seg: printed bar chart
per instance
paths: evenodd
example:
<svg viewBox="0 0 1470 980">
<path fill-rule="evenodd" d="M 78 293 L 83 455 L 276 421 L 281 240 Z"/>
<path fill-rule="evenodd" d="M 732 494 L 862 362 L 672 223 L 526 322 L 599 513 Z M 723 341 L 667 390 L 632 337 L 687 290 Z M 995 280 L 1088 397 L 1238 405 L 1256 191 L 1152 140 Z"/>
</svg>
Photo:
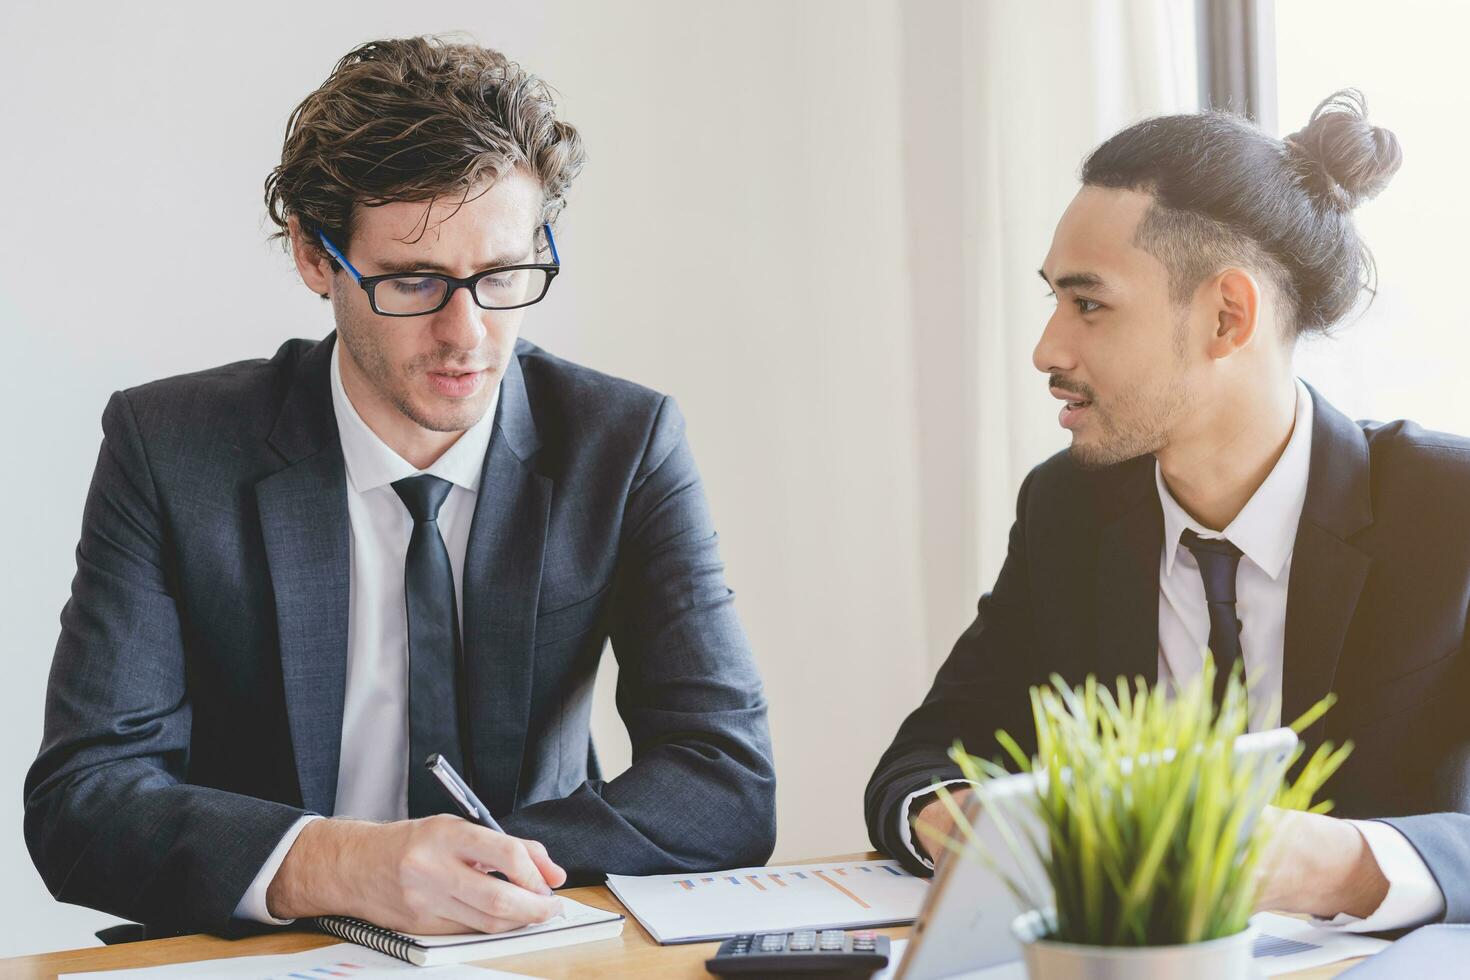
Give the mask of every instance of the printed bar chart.
<svg viewBox="0 0 1470 980">
<path fill-rule="evenodd" d="M 833 866 L 829 868 L 814 866 L 802 871 L 770 872 L 733 875 L 727 874 L 719 877 L 681 878 L 672 875 L 668 885 L 683 891 L 692 891 L 700 887 L 750 884 L 762 892 L 772 887 L 789 888 L 787 877 L 798 881 L 807 881 L 814 877 L 836 888 L 862 907 L 869 907 L 863 900 L 827 876 L 834 875 L 844 879 L 850 875 L 887 873 L 898 878 L 910 878 L 898 865 L 886 864 L 876 867 L 870 864 Z"/>
<path fill-rule="evenodd" d="M 432 977 L 436 980 L 489 980 L 510 975 L 466 965 L 423 968 L 359 946 L 343 943 L 289 954 L 236 956 L 200 962 L 175 963 L 116 972 L 110 971 L 65 974 L 73 980 L 109 980 L 121 976 L 136 980 L 197 980 L 200 976 L 214 980 L 389 980 L 407 977 Z"/>
<path fill-rule="evenodd" d="M 735 869 L 708 876 L 669 875 L 641 877 L 609 876 L 607 884 L 659 943 L 704 941 L 744 932 L 774 931 L 797 928 L 856 928 L 910 922 L 916 917 L 929 884 L 906 873 L 896 862 L 884 860 L 779 867 Z"/>
</svg>

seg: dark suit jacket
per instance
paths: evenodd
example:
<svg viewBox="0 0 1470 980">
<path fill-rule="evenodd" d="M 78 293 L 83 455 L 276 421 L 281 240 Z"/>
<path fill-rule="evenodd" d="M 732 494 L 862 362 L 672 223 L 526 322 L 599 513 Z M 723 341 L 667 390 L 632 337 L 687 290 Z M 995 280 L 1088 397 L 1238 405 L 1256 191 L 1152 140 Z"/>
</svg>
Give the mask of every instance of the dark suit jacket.
<svg viewBox="0 0 1470 980">
<path fill-rule="evenodd" d="M 1387 817 L 1421 852 L 1446 895 L 1449 921 L 1470 921 L 1470 725 L 1470 667 L 1466 628 L 1470 599 L 1470 440 L 1423 430 L 1410 422 L 1354 424 L 1314 392 L 1314 415 L 1308 490 L 1291 561 L 1283 666 L 1283 719 L 1290 721 L 1331 690 L 1341 699 L 1304 737 L 1309 750 L 1324 738 L 1357 743 L 1353 755 L 1326 788 L 1339 816 Z M 1034 469 L 1021 488 L 1008 554 L 992 592 L 980 599 L 977 618 L 958 641 L 921 706 L 908 717 L 868 783 L 865 814 L 873 844 L 923 874 L 898 837 L 899 809 L 908 793 L 959 773 L 945 753 L 956 737 L 974 754 L 998 755 L 994 732 L 1005 728 L 1032 752 L 1035 738 L 1026 691 L 1055 671 L 1074 684 L 1090 673 L 1110 682 L 1118 676 L 1157 678 L 1159 581 L 1163 528 L 1152 455 L 1100 470 L 1081 470 L 1064 451 Z"/>
<path fill-rule="evenodd" d="M 104 440 L 84 514 L 75 575 L 50 676 L 44 742 L 25 784 L 25 832 L 34 862 L 56 898 L 168 928 L 227 930 L 234 907 L 285 830 L 305 811 L 331 815 L 336 794 L 347 653 L 349 541 L 344 464 L 329 393 L 330 339 L 286 342 L 274 357 L 161 381 L 113 395 L 103 417 Z M 774 844 L 774 775 L 762 688 L 725 582 L 714 530 L 677 407 L 658 393 L 564 362 L 522 340 L 504 378 L 463 568 L 463 619 L 477 791 L 510 834 L 540 840 L 576 883 L 610 872 L 642 874 L 762 864 Z M 616 703 L 632 737 L 633 766 L 610 783 L 600 778 L 588 731 L 594 675 L 609 636 L 620 666 Z"/>
</svg>

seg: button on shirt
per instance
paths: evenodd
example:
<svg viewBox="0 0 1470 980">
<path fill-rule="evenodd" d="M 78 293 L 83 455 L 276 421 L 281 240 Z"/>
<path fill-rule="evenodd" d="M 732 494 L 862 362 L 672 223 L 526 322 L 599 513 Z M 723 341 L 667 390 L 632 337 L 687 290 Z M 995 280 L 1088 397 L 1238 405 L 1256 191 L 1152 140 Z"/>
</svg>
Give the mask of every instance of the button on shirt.
<svg viewBox="0 0 1470 980">
<path fill-rule="evenodd" d="M 1156 462 L 1156 484 L 1163 514 L 1164 538 L 1159 572 L 1158 671 L 1159 681 L 1181 686 L 1199 674 L 1210 628 L 1203 581 L 1193 555 L 1180 541 L 1185 528 L 1205 538 L 1226 538 L 1244 553 L 1237 568 L 1237 614 L 1242 623 L 1241 646 L 1254 730 L 1279 725 L 1286 614 L 1291 557 L 1306 497 L 1310 469 L 1313 405 L 1309 389 L 1298 379 L 1294 426 L 1286 446 L 1271 472 L 1229 526 L 1220 532 L 1206 529 L 1186 513 L 1171 494 Z M 1404 836 L 1389 825 L 1372 821 L 1350 821 L 1360 830 L 1390 885 L 1383 903 L 1365 920 L 1341 914 L 1328 923 L 1356 931 L 1376 931 L 1408 927 L 1439 919 L 1445 910 L 1443 895 L 1425 864 Z M 926 787 L 910 795 L 900 809 L 900 837 L 918 859 L 932 867 L 913 845 L 909 810 L 914 800 L 933 791 Z"/>
<path fill-rule="evenodd" d="M 453 484 L 437 520 L 450 559 L 458 610 L 462 610 L 462 571 L 468 538 L 499 395 L 498 386 L 483 417 L 425 470 L 418 470 L 386 445 L 363 421 L 345 392 L 341 377 L 340 358 L 350 356 L 338 341 L 331 362 L 332 402 L 344 458 L 351 549 L 346 679 L 335 815 L 381 821 L 407 818 L 408 728 L 408 633 L 404 589 L 405 560 L 413 521 L 390 484 L 424 472 Z M 287 923 L 268 915 L 265 898 L 268 886 L 302 828 L 316 816 L 300 819 L 281 840 L 237 906 L 234 916 L 274 924 Z"/>
</svg>

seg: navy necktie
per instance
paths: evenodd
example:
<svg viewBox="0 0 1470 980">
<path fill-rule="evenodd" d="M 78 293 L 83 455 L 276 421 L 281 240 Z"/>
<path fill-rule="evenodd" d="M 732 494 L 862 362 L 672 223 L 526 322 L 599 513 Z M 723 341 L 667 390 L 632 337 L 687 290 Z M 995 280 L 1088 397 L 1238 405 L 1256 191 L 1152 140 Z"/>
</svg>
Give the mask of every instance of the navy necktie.
<svg viewBox="0 0 1470 980">
<path fill-rule="evenodd" d="M 431 753 L 440 753 L 467 779 L 472 778 L 463 754 L 468 742 L 462 650 L 451 563 L 436 520 L 452 484 L 426 474 L 395 481 L 392 487 L 413 517 L 414 524 L 406 555 L 405 584 L 409 658 L 409 716 L 408 815 L 412 818 L 452 810 L 450 802 L 423 764 Z"/>
<path fill-rule="evenodd" d="M 1234 664 L 1242 655 L 1240 640 L 1241 623 L 1236 612 L 1236 575 L 1242 552 L 1224 538 L 1202 538 L 1190 529 L 1184 529 L 1180 542 L 1192 552 L 1202 577 L 1210 624 L 1209 645 L 1217 671 L 1214 693 L 1216 705 L 1221 701 L 1229 674 Z"/>
</svg>

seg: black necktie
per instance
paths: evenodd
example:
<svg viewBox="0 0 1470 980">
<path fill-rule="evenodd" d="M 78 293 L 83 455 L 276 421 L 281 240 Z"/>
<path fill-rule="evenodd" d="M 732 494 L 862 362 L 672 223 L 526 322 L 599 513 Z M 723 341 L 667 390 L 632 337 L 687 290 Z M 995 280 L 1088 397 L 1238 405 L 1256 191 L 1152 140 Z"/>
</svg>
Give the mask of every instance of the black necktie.
<svg viewBox="0 0 1470 980">
<path fill-rule="evenodd" d="M 436 521 L 441 506 L 450 492 L 451 483 L 427 474 L 399 480 L 391 485 L 414 519 L 405 565 L 405 601 L 407 614 L 409 659 L 409 722 L 408 813 L 411 818 L 452 810 L 452 804 L 423 765 L 429 754 L 440 753 L 467 779 L 471 777 L 462 752 L 468 741 L 460 633 L 450 560 Z"/>
<path fill-rule="evenodd" d="M 1217 671 L 1214 694 L 1216 704 L 1221 703 L 1228 677 L 1235 662 L 1241 658 L 1240 632 L 1242 625 L 1236 613 L 1236 575 L 1239 561 L 1243 553 L 1225 538 L 1202 538 L 1190 529 L 1184 529 L 1180 542 L 1192 552 L 1202 577 L 1210 624 L 1209 645 Z"/>
</svg>

